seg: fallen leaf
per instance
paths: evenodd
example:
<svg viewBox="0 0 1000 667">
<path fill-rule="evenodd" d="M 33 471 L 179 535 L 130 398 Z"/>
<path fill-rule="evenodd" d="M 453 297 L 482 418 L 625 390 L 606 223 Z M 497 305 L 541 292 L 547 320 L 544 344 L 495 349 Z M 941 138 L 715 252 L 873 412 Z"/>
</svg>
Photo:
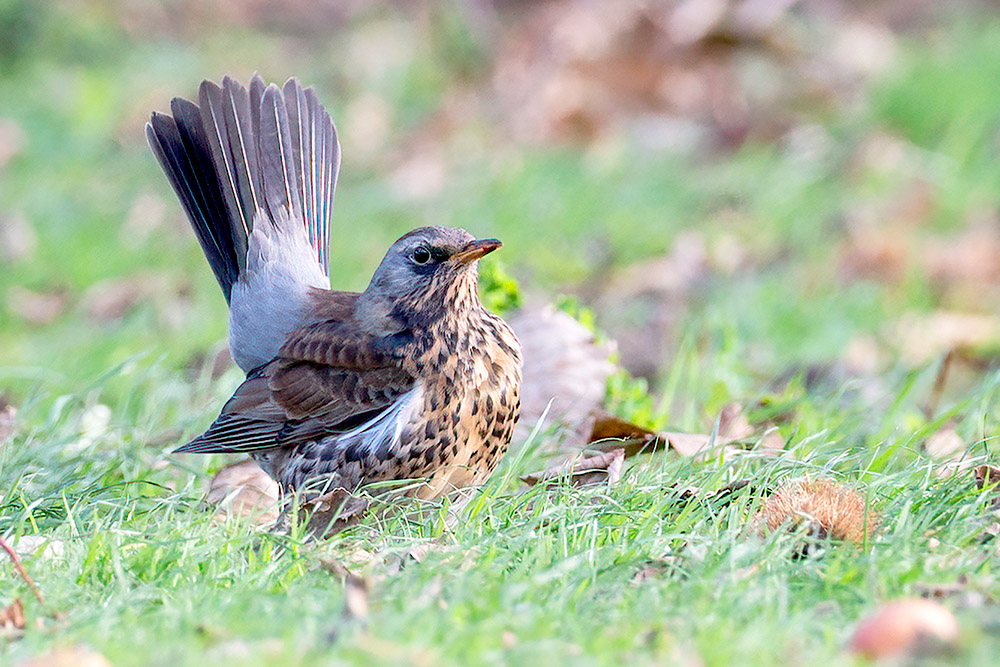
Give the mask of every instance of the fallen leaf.
<svg viewBox="0 0 1000 667">
<path fill-rule="evenodd" d="M 595 410 L 591 416 L 591 429 L 589 449 L 605 452 L 624 448 L 626 458 L 642 453 L 649 453 L 669 448 L 686 457 L 715 455 L 721 450 L 724 455 L 734 455 L 744 450 L 731 445 L 736 442 L 749 440 L 755 432 L 738 404 L 729 404 L 720 413 L 718 432 L 714 435 L 665 431 L 655 432 L 610 414 L 603 410 Z M 759 449 L 771 452 L 784 450 L 785 442 L 773 424 L 766 424 L 767 429 L 757 444 Z"/>
<path fill-rule="evenodd" d="M 853 653 L 872 659 L 883 659 L 907 655 L 925 655 L 957 642 L 959 635 L 958 623 L 953 614 L 939 603 L 919 598 L 897 600 L 884 605 L 871 615 L 860 622 L 848 643 L 848 649 Z"/>
<path fill-rule="evenodd" d="M 667 432 L 660 434 L 668 443 L 669 447 L 681 455 L 687 457 L 692 457 L 707 452 L 713 443 L 717 446 L 722 444 L 710 434 L 699 434 L 672 432 Z"/>
<path fill-rule="evenodd" d="M 279 517 L 279 486 L 253 459 L 246 459 L 239 462 L 228 465 L 218 471 L 209 484 L 206 498 L 209 503 L 218 505 L 217 520 L 225 520 L 232 516 L 248 518 L 257 525 L 273 524 Z"/>
<path fill-rule="evenodd" d="M 111 663 L 101 654 L 83 646 L 59 648 L 21 663 L 21 667 L 111 667 Z"/>
<path fill-rule="evenodd" d="M 921 364 L 954 351 L 964 356 L 975 357 L 1000 348 L 1000 317 L 989 315 L 940 310 L 928 315 L 912 313 L 904 316 L 891 328 L 889 339 L 896 341 L 901 355 L 909 364 Z"/>
<path fill-rule="evenodd" d="M 634 586 L 641 586 L 647 581 L 661 578 L 664 574 L 670 570 L 670 565 L 664 561 L 648 561 L 639 567 L 630 580 L 630 584 Z"/>
<path fill-rule="evenodd" d="M 764 522 L 770 531 L 782 529 L 797 530 L 804 525 L 810 537 L 822 540 L 828 537 L 854 543 L 860 543 L 869 537 L 879 522 L 877 515 L 868 508 L 864 496 L 855 490 L 827 479 L 812 480 L 807 478 L 789 483 L 779 489 L 765 500 L 763 511 Z"/>
<path fill-rule="evenodd" d="M 343 488 L 336 488 L 304 503 L 302 509 L 309 514 L 308 529 L 321 537 L 332 535 L 358 523 L 363 517 L 370 506 L 370 501 L 366 498 L 354 495 Z"/>
<path fill-rule="evenodd" d="M 723 407 L 719 417 L 718 434 L 719 439 L 726 442 L 745 439 L 753 435 L 754 431 L 747 418 L 741 405 L 737 403 L 730 403 Z"/>
<path fill-rule="evenodd" d="M 775 425 L 770 423 L 765 426 L 765 431 L 757 446 L 761 450 L 772 452 L 784 451 L 787 443 L 784 437 L 783 438 Z"/>
<path fill-rule="evenodd" d="M 993 497 L 991 505 L 992 509 L 996 510 L 1000 510 L 1000 482 L 1000 468 L 987 464 L 977 466 L 974 470 L 977 488 L 982 489 L 993 488 Z"/>
<path fill-rule="evenodd" d="M 530 486 L 542 483 L 552 483 L 558 480 L 568 477 L 572 485 L 579 486 L 593 485 L 603 483 L 612 486 L 619 481 L 625 456 L 625 450 L 620 447 L 611 451 L 589 456 L 581 456 L 574 460 L 548 468 L 542 471 L 525 475 L 521 479 Z"/>
<path fill-rule="evenodd" d="M 609 360 L 615 349 L 614 343 L 597 343 L 594 333 L 569 315 L 548 305 L 525 307 L 510 317 L 510 323 L 521 344 L 523 360 L 521 392 L 521 411 L 515 441 L 523 441 L 544 413 L 549 422 L 567 427 L 562 447 L 580 446 L 586 443 L 588 424 L 592 412 L 599 409 L 605 398 L 607 380 L 616 368 Z"/>
<path fill-rule="evenodd" d="M 632 440 L 636 439 L 643 440 L 655 439 L 657 436 L 655 432 L 627 421 L 602 409 L 596 409 L 591 414 L 593 421 L 589 438 L 589 443 L 607 439 Z"/>
<path fill-rule="evenodd" d="M 966 451 L 966 441 L 956 432 L 954 420 L 949 420 L 939 429 L 928 437 L 923 444 L 924 451 L 934 459 L 953 459 L 960 458 Z"/>
<path fill-rule="evenodd" d="M 163 278 L 152 275 L 141 275 L 124 278 L 105 280 L 94 284 L 86 290 L 81 300 L 81 306 L 88 317 L 103 323 L 119 320 L 140 303 L 151 299 L 157 294 L 165 291 L 166 284 Z"/>
<path fill-rule="evenodd" d="M 43 292 L 35 291 L 15 285 L 7 291 L 7 303 L 11 312 L 33 325 L 43 325 L 52 322 L 64 311 L 68 301 L 67 295 L 62 291 Z"/>
<path fill-rule="evenodd" d="M 21 630 L 25 629 L 27 625 L 22 603 L 19 598 L 15 598 L 13 602 L 0 610 L 0 629 L 5 630 Z"/>
<path fill-rule="evenodd" d="M 648 453 L 667 447 L 667 442 L 661 435 L 609 413 L 599 407 L 593 411 L 589 418 L 590 432 L 587 438 L 588 445 L 587 449 L 610 452 L 616 449 L 624 449 L 626 458 L 642 453 Z"/>
</svg>

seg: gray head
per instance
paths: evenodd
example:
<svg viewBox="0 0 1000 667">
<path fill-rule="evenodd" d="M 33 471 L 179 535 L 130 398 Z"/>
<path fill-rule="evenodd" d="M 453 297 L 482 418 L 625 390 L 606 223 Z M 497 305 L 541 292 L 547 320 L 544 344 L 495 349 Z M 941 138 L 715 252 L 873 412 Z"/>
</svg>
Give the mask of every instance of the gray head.
<svg viewBox="0 0 1000 667">
<path fill-rule="evenodd" d="M 388 250 L 359 302 L 359 313 L 369 320 L 392 315 L 398 316 L 404 314 L 430 316 L 446 307 L 456 309 L 478 304 L 477 287 L 477 260 L 501 246 L 501 242 L 495 239 L 476 239 L 464 229 L 444 227 L 421 227 L 401 236 Z"/>
</svg>

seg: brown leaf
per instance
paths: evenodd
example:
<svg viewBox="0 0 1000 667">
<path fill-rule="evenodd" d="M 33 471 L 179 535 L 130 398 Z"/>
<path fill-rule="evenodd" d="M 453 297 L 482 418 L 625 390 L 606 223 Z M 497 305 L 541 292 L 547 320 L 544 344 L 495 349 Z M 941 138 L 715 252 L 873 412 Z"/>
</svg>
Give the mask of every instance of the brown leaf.
<svg viewBox="0 0 1000 667">
<path fill-rule="evenodd" d="M 14 286 L 7 291 L 7 303 L 11 312 L 33 325 L 43 325 L 52 322 L 64 311 L 68 301 L 67 295 L 62 291 L 44 292 L 33 291 L 19 286 Z"/>
<path fill-rule="evenodd" d="M 337 488 L 329 492 L 310 500 L 303 504 L 303 510 L 310 513 L 309 518 L 308 528 L 319 536 L 328 536 L 341 531 L 358 523 L 366 513 L 370 505 L 370 501 L 365 498 L 353 495 L 343 488 Z"/>
<path fill-rule="evenodd" d="M 82 298 L 81 305 L 87 316 L 99 322 L 109 322 L 120 319 L 141 302 L 150 299 L 163 289 L 164 281 L 154 276 L 132 276 L 127 278 L 105 280 L 94 284 L 87 289 Z"/>
<path fill-rule="evenodd" d="M 767 423 L 765 432 L 760 441 L 758 447 L 761 450 L 773 452 L 784 451 L 787 443 L 784 437 L 782 437 L 775 424 Z"/>
<path fill-rule="evenodd" d="M 21 667 L 111 667 L 111 663 L 102 655 L 84 646 L 59 648 L 29 660 L 21 663 Z"/>
<path fill-rule="evenodd" d="M 645 440 L 655 438 L 656 434 L 650 430 L 627 421 L 617 416 L 611 414 L 601 409 L 596 409 L 592 414 L 594 420 L 591 430 L 589 442 L 593 442 L 606 439 L 619 439 L 624 440 L 641 439 Z"/>
<path fill-rule="evenodd" d="M 872 659 L 884 659 L 910 654 L 926 654 L 957 642 L 959 635 L 959 627 L 954 615 L 939 603 L 919 598 L 897 600 L 884 605 L 871 615 L 860 622 L 848 644 L 848 649 L 853 653 Z"/>
<path fill-rule="evenodd" d="M 0 610 L 0 629 L 7 630 L 21 630 L 25 629 L 27 624 L 22 602 L 19 598 L 15 598 L 13 602 Z"/>
<path fill-rule="evenodd" d="M 964 439 L 956 433 L 954 421 L 948 421 L 938 430 L 929 436 L 922 446 L 929 456 L 939 459 L 951 459 L 965 452 L 966 448 Z"/>
<path fill-rule="evenodd" d="M 616 368 L 609 360 L 616 347 L 611 343 L 598 343 L 592 332 L 567 314 L 546 305 L 541 307 L 529 306 L 517 312 L 509 321 L 521 344 L 523 359 L 521 394 L 521 415 L 518 422 L 519 434 L 514 440 L 523 440 L 544 413 L 550 423 L 567 426 L 570 432 L 562 446 L 579 446 L 586 443 L 588 419 L 592 411 L 600 409 L 605 397 L 607 380 Z"/>
<path fill-rule="evenodd" d="M 632 423 L 598 408 L 591 413 L 590 420 L 590 432 L 587 439 L 588 445 L 587 449 L 592 449 L 598 451 L 609 452 L 619 449 L 624 449 L 626 458 L 642 453 L 650 453 L 666 447 L 667 443 L 663 437 L 645 428 Z"/>
<path fill-rule="evenodd" d="M 211 480 L 207 493 L 207 502 L 219 505 L 217 520 L 224 520 L 231 516 L 249 518 L 257 525 L 273 524 L 279 518 L 279 489 L 277 483 L 251 458 L 223 467 Z"/>
<path fill-rule="evenodd" d="M 795 530 L 805 524 L 811 536 L 824 540 L 828 536 L 838 540 L 859 543 L 868 538 L 879 523 L 879 517 L 867 507 L 864 496 L 855 490 L 826 479 L 811 480 L 807 478 L 786 484 L 765 500 L 763 515 L 767 528 L 772 531 L 783 529 Z"/>
<path fill-rule="evenodd" d="M 687 457 L 695 456 L 708 450 L 709 446 L 713 441 L 712 436 L 707 434 L 696 434 L 673 432 L 666 432 L 659 435 L 665 438 L 671 448 L 681 455 Z M 715 445 L 723 444 L 716 440 Z"/>
<path fill-rule="evenodd" d="M 982 489 L 993 488 L 993 497 L 991 505 L 992 509 L 996 510 L 1000 510 L 1000 482 L 1000 468 L 987 464 L 977 466 L 974 470 L 977 488 Z"/>
<path fill-rule="evenodd" d="M 941 310 L 928 315 L 912 313 L 901 318 L 892 329 L 889 337 L 898 342 L 900 353 L 908 363 L 921 364 L 952 351 L 968 357 L 975 357 L 1000 347 L 1000 317 L 995 316 Z"/>
<path fill-rule="evenodd" d="M 605 483 L 610 487 L 619 481 L 626 451 L 621 447 L 610 451 L 591 456 L 582 456 L 573 461 L 553 466 L 542 471 L 525 475 L 521 479 L 530 486 L 542 483 L 552 483 L 568 476 L 571 483 L 576 486 L 581 486 Z"/>
<path fill-rule="evenodd" d="M 726 442 L 748 438 L 753 435 L 754 431 L 747 418 L 741 405 L 737 403 L 730 403 L 723 407 L 719 417 L 718 438 L 723 441 Z"/>
<path fill-rule="evenodd" d="M 717 454 L 721 448 L 724 454 L 733 455 L 742 450 L 730 444 L 751 438 L 755 432 L 738 404 L 730 404 L 725 407 L 720 415 L 718 432 L 713 438 L 713 434 L 704 434 L 673 432 L 654 432 L 601 410 L 595 410 L 591 417 L 592 423 L 589 449 L 605 452 L 620 448 L 624 449 L 626 458 L 642 453 L 649 453 L 662 450 L 668 447 L 685 457 L 713 454 Z M 784 450 L 785 442 L 773 424 L 768 424 L 767 429 L 758 444 L 759 450 L 774 451 Z"/>
<path fill-rule="evenodd" d="M 670 570 L 670 564 L 661 560 L 659 561 L 649 561 L 642 564 L 634 574 L 630 580 L 630 584 L 634 586 L 641 586 L 647 581 L 661 578 L 666 573 Z"/>
</svg>

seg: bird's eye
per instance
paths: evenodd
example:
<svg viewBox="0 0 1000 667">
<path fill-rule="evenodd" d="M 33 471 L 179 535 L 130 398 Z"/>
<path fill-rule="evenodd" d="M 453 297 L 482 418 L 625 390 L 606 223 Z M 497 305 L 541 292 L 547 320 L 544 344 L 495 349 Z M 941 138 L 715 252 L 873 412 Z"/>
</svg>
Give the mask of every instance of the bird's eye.
<svg viewBox="0 0 1000 667">
<path fill-rule="evenodd" d="M 419 246 L 413 251 L 412 256 L 414 262 L 421 265 L 428 263 L 431 259 L 431 252 L 426 246 Z"/>
</svg>

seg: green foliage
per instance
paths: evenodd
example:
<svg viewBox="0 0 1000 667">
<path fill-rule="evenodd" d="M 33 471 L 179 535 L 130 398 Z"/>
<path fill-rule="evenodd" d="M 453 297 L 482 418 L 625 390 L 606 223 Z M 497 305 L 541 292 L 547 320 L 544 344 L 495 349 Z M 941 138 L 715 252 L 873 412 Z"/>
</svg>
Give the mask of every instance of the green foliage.
<svg viewBox="0 0 1000 667">
<path fill-rule="evenodd" d="M 502 264 L 495 261 L 482 261 L 479 268 L 480 298 L 488 310 L 497 314 L 504 315 L 512 312 L 522 305 L 522 299 L 517 281 L 506 271 Z"/>
</svg>

